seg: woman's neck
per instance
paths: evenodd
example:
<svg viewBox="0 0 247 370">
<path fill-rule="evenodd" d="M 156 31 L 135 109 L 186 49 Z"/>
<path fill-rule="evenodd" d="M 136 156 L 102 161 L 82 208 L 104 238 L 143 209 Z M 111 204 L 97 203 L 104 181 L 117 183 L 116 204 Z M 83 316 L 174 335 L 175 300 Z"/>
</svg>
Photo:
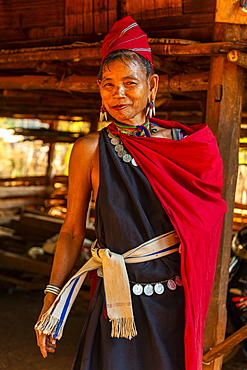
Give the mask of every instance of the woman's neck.
<svg viewBox="0 0 247 370">
<path fill-rule="evenodd" d="M 115 120 L 114 119 L 114 123 L 119 132 L 124 133 L 129 135 L 138 136 L 151 136 L 151 132 L 150 123 L 148 117 L 147 117 L 145 122 L 143 124 L 137 125 L 122 123 Z"/>
</svg>

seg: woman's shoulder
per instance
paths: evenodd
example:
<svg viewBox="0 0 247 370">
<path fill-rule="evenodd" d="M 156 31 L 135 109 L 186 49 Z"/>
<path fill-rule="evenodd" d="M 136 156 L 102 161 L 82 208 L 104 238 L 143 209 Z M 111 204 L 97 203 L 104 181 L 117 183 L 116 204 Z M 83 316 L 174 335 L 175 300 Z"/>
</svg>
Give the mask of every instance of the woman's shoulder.
<svg viewBox="0 0 247 370">
<path fill-rule="evenodd" d="M 100 132 L 96 131 L 98 132 L 93 132 L 86 135 L 78 139 L 77 140 L 74 145 L 74 150 L 85 150 L 90 152 L 94 152 L 98 147 L 100 136 Z"/>
</svg>

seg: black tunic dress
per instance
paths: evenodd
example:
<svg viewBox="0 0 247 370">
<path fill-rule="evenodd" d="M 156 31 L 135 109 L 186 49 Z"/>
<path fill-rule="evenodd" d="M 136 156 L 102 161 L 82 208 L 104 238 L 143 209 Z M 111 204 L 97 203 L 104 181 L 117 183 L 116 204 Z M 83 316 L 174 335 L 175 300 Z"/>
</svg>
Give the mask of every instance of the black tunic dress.
<svg viewBox="0 0 247 370">
<path fill-rule="evenodd" d="M 79 344 L 78 350 L 72 370 L 184 370 L 184 299 L 183 288 L 179 286 L 173 291 L 166 288 L 164 293 L 160 295 L 155 293 L 151 296 L 142 295 L 138 296 L 132 294 L 132 301 L 134 314 L 138 335 L 130 340 L 123 338 L 111 338 L 111 324 L 105 314 L 105 301 L 103 281 L 100 277 L 96 292 L 90 306 Z M 106 128 L 101 132 L 100 145 L 100 183 L 96 207 L 96 234 L 100 245 L 121 254 L 158 235 L 163 234 L 173 229 L 170 221 L 142 171 L 130 163 L 125 163 L 118 156 L 108 136 Z M 131 289 L 134 282 L 143 283 L 150 283 L 159 282 L 180 275 L 180 254 L 176 252 L 171 255 L 147 262 L 131 264 L 127 266 Z"/>
</svg>

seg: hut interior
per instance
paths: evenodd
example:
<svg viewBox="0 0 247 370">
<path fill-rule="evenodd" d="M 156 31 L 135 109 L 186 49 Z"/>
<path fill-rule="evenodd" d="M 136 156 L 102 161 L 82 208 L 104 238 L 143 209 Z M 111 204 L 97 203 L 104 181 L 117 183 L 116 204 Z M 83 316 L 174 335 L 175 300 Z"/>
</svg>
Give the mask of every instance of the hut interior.
<svg viewBox="0 0 247 370">
<path fill-rule="evenodd" d="M 154 58 L 155 71 L 161 76 L 156 104 L 158 117 L 188 124 L 207 122 L 217 137 L 225 169 L 225 183 L 224 196 L 228 203 L 229 210 L 225 220 L 214 291 L 205 334 L 205 352 L 224 339 L 225 331 L 225 303 L 229 257 L 232 234 L 247 222 L 246 178 L 247 124 L 247 98 L 245 72 L 247 65 L 247 3 L 242 0 L 211 0 L 204 2 L 193 0 L 143 0 L 135 1 L 105 0 L 101 1 L 91 0 L 0 0 L 0 114 L 1 144 L 0 185 L 0 249 L 1 270 L 0 281 L 39 289 L 39 283 L 29 277 L 38 274 L 49 275 L 51 258 L 50 254 L 39 255 L 39 247 L 59 232 L 66 210 L 67 182 L 67 165 L 71 146 L 78 137 L 99 128 L 98 118 L 101 102 L 96 81 L 101 59 L 101 46 L 103 38 L 115 21 L 130 14 L 148 35 Z M 88 216 L 87 239 L 93 240 L 93 212 L 94 206 L 92 202 Z M 204 368 L 218 370 L 222 361 L 220 357 Z M 239 167 L 238 192 L 234 198 L 238 167 L 239 142 L 241 163 Z M 12 269 L 30 274 L 27 280 L 20 273 L 13 277 L 9 273 Z M 26 253 L 34 246 L 33 252 L 34 260 Z M 11 139 L 6 139 L 11 130 Z"/>
</svg>

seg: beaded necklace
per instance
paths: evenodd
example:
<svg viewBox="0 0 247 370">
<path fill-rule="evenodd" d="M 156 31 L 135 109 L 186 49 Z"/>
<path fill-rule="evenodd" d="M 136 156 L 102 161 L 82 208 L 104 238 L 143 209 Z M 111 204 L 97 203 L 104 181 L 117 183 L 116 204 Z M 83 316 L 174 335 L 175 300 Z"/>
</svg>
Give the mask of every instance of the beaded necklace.
<svg viewBox="0 0 247 370">
<path fill-rule="evenodd" d="M 151 135 L 151 124 L 147 117 L 147 119 L 145 123 L 141 125 L 135 126 L 129 124 L 121 123 L 115 120 L 114 119 L 114 123 L 116 127 L 120 133 L 124 133 L 133 136 L 138 136 L 136 137 L 143 136 L 150 137 Z"/>
</svg>

